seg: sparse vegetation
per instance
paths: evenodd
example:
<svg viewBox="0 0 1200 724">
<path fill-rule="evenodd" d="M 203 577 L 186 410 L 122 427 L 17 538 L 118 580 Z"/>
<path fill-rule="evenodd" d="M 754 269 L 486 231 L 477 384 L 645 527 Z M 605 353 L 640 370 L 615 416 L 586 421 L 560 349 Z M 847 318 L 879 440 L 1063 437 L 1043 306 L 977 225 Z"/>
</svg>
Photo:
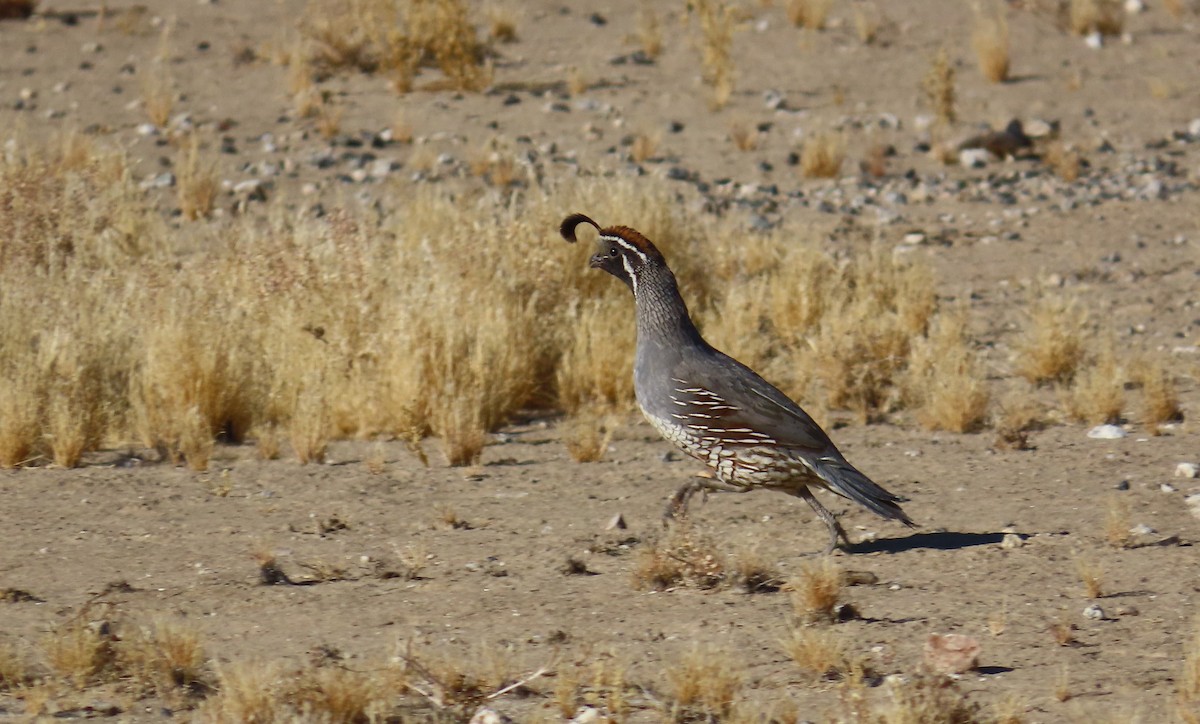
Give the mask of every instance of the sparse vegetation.
<svg viewBox="0 0 1200 724">
<path fill-rule="evenodd" d="M 1023 335 L 1017 346 L 1016 372 L 1032 383 L 1055 382 L 1071 382 L 1086 350 L 1083 330 L 1084 314 L 1075 300 L 1049 294 L 1041 295 L 1036 287 L 1033 291 L 1035 298 L 1028 313 Z"/>
<path fill-rule="evenodd" d="M 1078 35 L 1097 33 L 1107 36 L 1119 35 L 1123 30 L 1124 13 L 1121 3 L 1116 0 L 1069 0 L 1067 7 L 1067 25 L 1070 31 Z"/>
<path fill-rule="evenodd" d="M 743 683 L 744 676 L 728 654 L 699 647 L 687 651 L 678 663 L 666 670 L 666 676 L 672 695 L 671 721 L 693 720 L 698 716 L 710 720 L 721 720 L 728 716 Z"/>
<path fill-rule="evenodd" d="M 1085 594 L 1088 598 L 1095 599 L 1103 595 L 1103 583 L 1104 573 L 1102 567 L 1094 560 L 1084 555 L 1079 555 L 1076 560 L 1076 566 L 1079 577 L 1084 587 Z"/>
<path fill-rule="evenodd" d="M 180 154 L 177 164 L 177 198 L 183 217 L 189 220 L 196 220 L 210 216 L 214 210 L 220 189 L 214 163 L 201 158 L 199 138 L 193 135 Z"/>
<path fill-rule="evenodd" d="M 704 82 L 710 87 L 710 103 L 714 109 L 721 109 L 728 103 L 734 88 L 734 68 L 732 54 L 732 45 L 736 10 L 721 0 L 697 0 L 689 5 L 695 13 L 701 30 L 699 43 Z"/>
<path fill-rule="evenodd" d="M 614 415 L 599 410 L 589 409 L 580 411 L 565 423 L 562 439 L 572 459 L 578 462 L 594 462 L 602 459 L 608 448 L 618 419 Z"/>
<path fill-rule="evenodd" d="M 926 336 L 918 339 L 913 346 L 906 387 L 912 405 L 916 408 L 918 421 L 928 429 L 964 433 L 978 430 L 987 419 L 989 395 L 980 361 L 971 347 L 967 331 L 965 309 L 939 315 Z"/>
<path fill-rule="evenodd" d="M 789 20 L 794 26 L 816 31 L 823 30 L 827 21 L 829 12 L 833 4 L 833 0 L 787 0 L 786 13 Z"/>
<path fill-rule="evenodd" d="M 1179 420 L 1182 414 L 1175 382 L 1168 371 L 1157 358 L 1142 358 L 1134 365 L 1132 376 L 1141 389 L 1142 398 L 1141 411 L 1141 419 L 1143 423 L 1152 426 Z"/>
<path fill-rule="evenodd" d="M 658 16 L 648 8 L 643 8 L 638 11 L 637 28 L 637 38 L 640 49 L 647 59 L 654 60 L 660 56 L 663 48 L 663 40 L 661 27 Z"/>
<path fill-rule="evenodd" d="M 1001 83 L 1008 80 L 1010 67 L 1008 26 L 1003 7 L 994 7 L 990 13 L 977 13 L 972 32 L 972 43 L 981 72 L 988 81 L 995 83 Z"/>
<path fill-rule="evenodd" d="M 844 643 L 840 635 L 833 629 L 808 625 L 794 627 L 783 643 L 784 650 L 804 673 L 817 678 L 829 678 L 839 675 L 847 670 L 848 664 Z"/>
<path fill-rule="evenodd" d="M 1125 382 L 1123 372 L 1116 362 L 1115 345 L 1111 337 L 1103 341 L 1089 364 L 1085 365 L 1076 375 L 1072 385 L 1066 393 L 1066 407 L 1068 415 L 1074 419 L 1090 424 L 1119 423 L 1124 407 L 1124 394 Z"/>
<path fill-rule="evenodd" d="M 929 106 L 934 110 L 938 122 L 943 128 L 952 125 L 957 119 L 955 79 L 955 70 L 946 47 L 942 47 L 934 57 L 928 70 L 922 81 L 922 88 Z"/>
<path fill-rule="evenodd" d="M 818 133 L 807 139 L 802 148 L 800 156 L 800 166 L 803 176 L 810 178 L 832 178 L 838 175 L 845 157 L 845 142 L 841 135 L 834 133 Z"/>
<path fill-rule="evenodd" d="M 1104 536 L 1107 543 L 1116 548 L 1127 548 L 1132 542 L 1131 524 L 1128 502 L 1122 498 L 1115 495 L 1108 497 L 1104 529 Z"/>
<path fill-rule="evenodd" d="M 793 611 L 799 620 L 806 623 L 827 622 L 833 620 L 835 608 L 840 600 L 843 585 L 841 571 L 831 558 L 827 557 L 816 563 L 802 565 L 800 576 L 789 581 L 788 586 L 791 590 L 791 600 Z"/>
<path fill-rule="evenodd" d="M 674 523 L 665 535 L 639 551 L 633 574 L 633 584 L 637 589 L 664 590 L 679 586 L 692 586 L 702 589 L 716 588 L 726 581 L 729 571 L 729 565 L 716 543 L 709 537 L 685 520 Z"/>
</svg>

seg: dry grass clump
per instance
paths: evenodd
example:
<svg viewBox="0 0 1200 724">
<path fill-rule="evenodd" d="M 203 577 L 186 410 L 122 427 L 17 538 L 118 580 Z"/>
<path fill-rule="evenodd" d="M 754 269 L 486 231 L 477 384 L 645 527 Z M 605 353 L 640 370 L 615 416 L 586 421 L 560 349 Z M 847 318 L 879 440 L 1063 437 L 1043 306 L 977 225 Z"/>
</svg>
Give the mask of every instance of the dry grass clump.
<svg viewBox="0 0 1200 724">
<path fill-rule="evenodd" d="M 730 125 L 730 129 L 729 136 L 735 147 L 740 151 L 747 152 L 757 149 L 762 140 L 762 133 L 752 124 L 748 122 L 739 120 L 734 122 Z"/>
<path fill-rule="evenodd" d="M 149 120 L 153 125 L 161 129 L 166 128 L 174 108 L 175 96 L 172 77 L 164 62 L 154 62 L 151 68 L 144 76 L 141 85 L 141 102 Z"/>
<path fill-rule="evenodd" d="M 824 29 L 827 21 L 829 12 L 833 4 L 833 0 L 788 0 L 785 10 L 788 19 L 794 26 L 817 31 Z"/>
<path fill-rule="evenodd" d="M 89 623 L 77 618 L 69 623 L 50 632 L 42 640 L 41 651 L 48 667 L 55 676 L 79 689 L 83 688 L 113 673 L 115 660 L 114 638 L 107 623 Z"/>
<path fill-rule="evenodd" d="M 1033 292 L 1038 298 L 1032 303 L 1021 338 L 1016 343 L 1016 373 L 1033 383 L 1056 382 L 1068 382 L 1072 380 L 1086 350 L 1083 328 L 1086 316 L 1075 300 L 1055 295 L 1043 295 L 1036 287 Z"/>
<path fill-rule="evenodd" d="M 782 580 L 781 575 L 776 565 L 767 559 L 757 547 L 748 547 L 740 550 L 734 555 L 731 566 L 733 577 L 741 588 L 748 593 L 769 592 L 777 591 L 781 586 Z"/>
<path fill-rule="evenodd" d="M 201 644 L 199 631 L 191 625 L 165 619 L 158 619 L 123 636 L 117 648 L 118 664 L 128 680 L 144 689 L 143 693 L 153 693 L 166 698 L 175 692 L 192 693 L 203 693 L 207 687 L 206 658 Z"/>
<path fill-rule="evenodd" d="M 595 462 L 601 460 L 607 451 L 616 427 L 619 423 L 615 415 L 610 412 L 598 409 L 584 409 L 572 416 L 564 425 L 562 439 L 572 459 L 578 462 Z"/>
<path fill-rule="evenodd" d="M 819 562 L 802 565 L 800 576 L 789 581 L 787 586 L 791 591 L 791 600 L 793 611 L 799 620 L 808 623 L 833 621 L 835 608 L 840 600 L 843 584 L 841 571 L 831 558 L 825 557 Z"/>
<path fill-rule="evenodd" d="M 953 680 L 943 675 L 928 673 L 918 673 L 901 682 L 895 682 L 890 687 L 891 702 L 876 712 L 879 724 L 966 724 L 983 721 L 978 705 L 968 702 L 964 694 Z"/>
<path fill-rule="evenodd" d="M 1200 619 L 1196 619 L 1190 636 L 1184 641 L 1183 660 L 1181 671 L 1177 684 L 1178 712 L 1182 721 L 1192 724 L 1200 721 Z"/>
<path fill-rule="evenodd" d="M 674 523 L 665 535 L 639 551 L 633 574 L 633 585 L 639 589 L 664 590 L 680 586 L 691 586 L 702 589 L 716 588 L 726 581 L 729 574 L 729 565 L 716 542 L 698 530 L 685 519 Z"/>
<path fill-rule="evenodd" d="M 1069 0 L 1067 11 L 1067 25 L 1070 31 L 1078 35 L 1087 35 L 1093 33 L 1109 36 L 1119 35 L 1123 29 L 1124 13 L 1121 3 L 1116 0 Z"/>
<path fill-rule="evenodd" d="M 677 663 L 666 670 L 665 674 L 671 694 L 671 721 L 689 721 L 696 720 L 721 721 L 731 714 L 735 699 L 743 686 L 744 674 L 732 661 L 729 653 L 696 646 L 683 655 Z"/>
<path fill-rule="evenodd" d="M 989 13 L 977 13 L 972 31 L 972 43 L 981 72 L 988 81 L 995 83 L 1001 83 L 1008 80 L 1010 67 L 1009 48 L 1009 30 L 1003 7 L 996 7 Z"/>
<path fill-rule="evenodd" d="M 930 107 L 935 111 L 938 121 L 943 127 L 951 125 L 957 120 L 955 80 L 955 70 L 948 53 L 947 49 L 943 46 L 934 57 L 928 70 L 922 80 L 921 86 Z"/>
<path fill-rule="evenodd" d="M 215 162 L 201 160 L 199 139 L 193 135 L 179 156 L 176 166 L 177 199 L 184 219 L 193 220 L 209 217 L 213 212 L 220 189 Z"/>
<path fill-rule="evenodd" d="M 1065 394 L 1065 404 L 1068 415 L 1075 420 L 1090 424 L 1116 423 L 1120 421 L 1124 405 L 1124 395 L 1125 383 L 1123 371 L 1117 364 L 1114 343 L 1110 335 L 1103 343 L 1092 359 L 1076 373 L 1072 385 Z"/>
<path fill-rule="evenodd" d="M 276 663 L 257 661 L 241 661 L 216 666 L 216 694 L 206 699 L 196 712 L 196 721 L 214 724 L 233 724 L 237 722 L 269 722 L 285 720 L 290 712 L 281 700 L 285 690 L 283 669 Z"/>
<path fill-rule="evenodd" d="M 516 23 L 511 10 L 494 5 L 490 5 L 485 8 L 488 21 L 488 36 L 494 41 L 507 44 L 516 42 L 518 38 Z"/>
<path fill-rule="evenodd" d="M 379 714 L 387 705 L 387 693 L 381 690 L 380 681 L 372 674 L 349 670 L 338 666 L 323 666 L 303 671 L 295 683 L 295 694 L 289 698 L 296 709 L 320 721 L 350 724 L 377 720 Z"/>
<path fill-rule="evenodd" d="M 1078 150 L 1060 141 L 1055 141 L 1048 145 L 1043 155 L 1043 160 L 1055 173 L 1060 178 L 1068 183 L 1076 181 L 1080 176 L 1083 164 L 1083 160 Z"/>
<path fill-rule="evenodd" d="M 663 38 L 661 26 L 658 15 L 648 8 L 644 7 L 638 10 L 636 36 L 640 50 L 647 59 L 654 60 L 660 56 L 663 48 Z"/>
<path fill-rule="evenodd" d="M 800 156 L 800 170 L 805 178 L 832 178 L 837 176 L 841 169 L 845 156 L 845 140 L 839 133 L 816 133 L 803 144 Z"/>
<path fill-rule="evenodd" d="M 1032 449 L 1029 440 L 1029 432 L 1036 430 L 1041 423 L 1042 410 L 1028 390 L 1010 390 L 1001 400 L 992 422 L 996 435 L 995 446 L 1002 449 L 1027 450 Z"/>
<path fill-rule="evenodd" d="M 838 676 L 849 669 L 849 665 L 844 642 L 841 636 L 832 628 L 802 625 L 792 629 L 789 635 L 782 643 L 783 650 L 803 672 L 817 678 L 830 678 Z"/>
<path fill-rule="evenodd" d="M 657 133 L 652 133 L 640 132 L 634 136 L 630 145 L 630 157 L 633 162 L 640 164 L 654 157 L 658 149 L 659 144 L 661 140 L 661 135 Z"/>
<path fill-rule="evenodd" d="M 441 70 L 446 85 L 457 90 L 481 91 L 491 83 L 491 72 L 484 47 L 477 37 L 463 0 L 435 0 L 417 3 L 402 3 L 395 0 L 359 0 L 347 3 L 329 3 L 315 0 L 306 6 L 300 25 L 305 44 L 301 56 L 321 75 L 348 68 L 387 76 L 396 92 L 404 93 L 412 90 L 414 77 L 425 67 L 436 67 Z M 508 32 L 502 27 L 499 32 L 503 37 Z"/>
<path fill-rule="evenodd" d="M 985 423 L 990 398 L 981 361 L 970 345 L 965 309 L 939 315 L 926 336 L 917 339 L 913 345 L 906 383 L 906 391 L 917 411 L 917 420 L 927 429 L 960 433 L 977 431 Z"/>
<path fill-rule="evenodd" d="M 14 645 L 7 642 L 0 641 L 0 692 L 16 688 L 28 683 L 32 677 L 29 666 L 18 648 Z"/>
<path fill-rule="evenodd" d="M 1076 567 L 1080 580 L 1083 584 L 1085 594 L 1088 598 L 1095 599 L 1103 596 L 1103 586 L 1104 572 L 1100 564 L 1090 558 L 1081 555 L 1076 560 Z"/>
<path fill-rule="evenodd" d="M 732 42 L 737 10 L 720 0 L 697 0 L 688 6 L 696 13 L 701 33 L 699 43 L 704 82 L 711 88 L 710 104 L 715 109 L 723 108 L 728 102 L 734 89 L 734 69 L 732 55 Z"/>
<path fill-rule="evenodd" d="M 1107 543 L 1116 548 L 1128 548 L 1134 539 L 1131 530 L 1131 524 L 1129 506 L 1128 502 L 1122 498 L 1114 495 L 1109 497 L 1106 509 L 1104 529 L 1104 536 Z"/>
<path fill-rule="evenodd" d="M 1141 390 L 1141 420 L 1145 425 L 1156 426 L 1163 423 L 1178 421 L 1183 417 L 1175 382 L 1160 360 L 1143 358 L 1134 365 L 1131 376 Z"/>
</svg>

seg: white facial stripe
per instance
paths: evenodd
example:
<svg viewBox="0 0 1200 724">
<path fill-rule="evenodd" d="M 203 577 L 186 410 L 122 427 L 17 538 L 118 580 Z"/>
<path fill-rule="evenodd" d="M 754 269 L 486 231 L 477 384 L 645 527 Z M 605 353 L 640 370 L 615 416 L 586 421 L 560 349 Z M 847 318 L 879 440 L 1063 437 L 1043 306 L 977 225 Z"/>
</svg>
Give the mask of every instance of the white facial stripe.
<svg viewBox="0 0 1200 724">
<path fill-rule="evenodd" d="M 628 258 L 624 254 L 621 257 L 622 264 L 631 281 L 632 290 L 636 296 L 638 286 L 637 277 L 632 267 Z"/>
<path fill-rule="evenodd" d="M 601 235 L 600 238 L 605 241 L 618 244 L 625 249 L 638 255 L 644 265 L 648 260 L 646 255 L 635 246 L 622 238 L 614 235 Z"/>
</svg>

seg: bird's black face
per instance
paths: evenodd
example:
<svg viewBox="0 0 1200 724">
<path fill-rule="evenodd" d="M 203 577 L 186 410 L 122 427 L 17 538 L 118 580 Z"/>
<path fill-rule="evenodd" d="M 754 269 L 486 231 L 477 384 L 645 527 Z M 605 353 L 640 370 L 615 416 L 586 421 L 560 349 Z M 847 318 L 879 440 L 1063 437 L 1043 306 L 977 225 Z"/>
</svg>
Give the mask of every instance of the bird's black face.
<svg viewBox="0 0 1200 724">
<path fill-rule="evenodd" d="M 590 259 L 591 268 L 600 269 L 616 277 L 632 289 L 635 289 L 635 277 L 645 260 L 643 256 L 635 250 L 630 248 L 628 243 L 616 237 L 602 235 L 597 239 L 598 250 Z"/>
</svg>

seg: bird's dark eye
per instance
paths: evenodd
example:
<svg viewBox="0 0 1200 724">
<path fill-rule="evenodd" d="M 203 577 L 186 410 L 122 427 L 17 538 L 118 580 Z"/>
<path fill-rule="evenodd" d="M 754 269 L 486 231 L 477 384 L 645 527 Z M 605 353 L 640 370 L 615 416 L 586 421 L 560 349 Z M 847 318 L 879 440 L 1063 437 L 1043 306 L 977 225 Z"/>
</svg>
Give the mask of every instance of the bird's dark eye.
<svg viewBox="0 0 1200 724">
<path fill-rule="evenodd" d="M 609 256 L 614 258 L 617 257 L 619 253 L 617 248 L 616 247 L 612 247 L 609 251 Z"/>
</svg>

